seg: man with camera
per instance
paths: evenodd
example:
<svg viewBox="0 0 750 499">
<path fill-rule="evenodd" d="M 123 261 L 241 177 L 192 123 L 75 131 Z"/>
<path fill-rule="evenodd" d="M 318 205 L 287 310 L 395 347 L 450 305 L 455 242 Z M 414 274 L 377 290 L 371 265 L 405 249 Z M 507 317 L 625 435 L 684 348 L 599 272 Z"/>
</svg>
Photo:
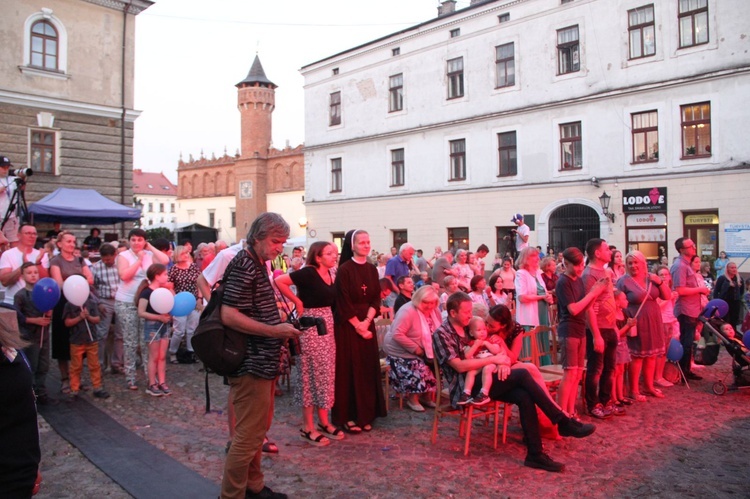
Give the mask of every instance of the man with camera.
<svg viewBox="0 0 750 499">
<path fill-rule="evenodd" d="M 0 217 L 0 221 L 8 217 L 2 229 L 2 231 L 12 247 L 15 247 L 18 243 L 18 220 L 15 212 L 8 213 L 13 196 L 18 188 L 18 184 L 13 177 L 9 175 L 10 169 L 13 166 L 9 158 L 5 156 L 0 156 Z"/>
<path fill-rule="evenodd" d="M 273 260 L 282 252 L 290 231 L 289 225 L 277 213 L 262 213 L 252 224 L 246 238 L 247 248 L 240 251 L 227 268 L 221 314 L 223 325 L 247 335 L 247 347 L 241 367 L 228 378 L 236 417 L 235 433 L 226 458 L 221 495 L 222 499 L 239 499 L 247 497 L 286 498 L 286 494 L 276 493 L 266 486 L 261 468 L 261 451 L 268 424 L 268 415 L 274 391 L 274 380 L 278 374 L 281 346 L 286 339 L 298 337 L 301 332 L 288 322 L 281 322 L 273 288 L 267 273 L 266 261 Z"/>
</svg>

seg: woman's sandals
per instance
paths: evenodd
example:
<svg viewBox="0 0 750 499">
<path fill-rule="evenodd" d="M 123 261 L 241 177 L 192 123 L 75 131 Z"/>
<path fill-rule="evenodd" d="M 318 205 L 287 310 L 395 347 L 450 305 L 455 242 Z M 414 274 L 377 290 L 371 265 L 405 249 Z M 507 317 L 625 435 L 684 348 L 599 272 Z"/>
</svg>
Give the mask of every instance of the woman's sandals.
<svg viewBox="0 0 750 499">
<path fill-rule="evenodd" d="M 300 438 L 305 441 L 311 445 L 320 447 L 329 445 L 330 441 L 325 435 L 319 434 L 314 438 L 311 436 L 314 431 L 305 431 L 304 429 L 300 429 Z"/>
</svg>

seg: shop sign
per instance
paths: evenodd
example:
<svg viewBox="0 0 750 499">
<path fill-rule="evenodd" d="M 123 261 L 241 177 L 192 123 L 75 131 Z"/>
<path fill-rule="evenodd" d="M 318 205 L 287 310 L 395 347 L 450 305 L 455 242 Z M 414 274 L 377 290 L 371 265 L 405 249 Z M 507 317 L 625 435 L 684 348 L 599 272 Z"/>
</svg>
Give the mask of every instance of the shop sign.
<svg viewBox="0 0 750 499">
<path fill-rule="evenodd" d="M 667 212 L 667 187 L 656 187 L 648 189 L 637 189 L 623 190 L 623 213 L 650 212 Z"/>
<path fill-rule="evenodd" d="M 631 227 L 638 226 L 663 226 L 667 224 L 667 216 L 663 213 L 646 213 L 642 214 L 628 215 L 626 220 L 627 226 Z"/>
<path fill-rule="evenodd" d="M 719 223 L 718 215 L 714 214 L 692 214 L 690 215 L 686 215 L 684 221 L 684 225 L 715 225 Z"/>
</svg>

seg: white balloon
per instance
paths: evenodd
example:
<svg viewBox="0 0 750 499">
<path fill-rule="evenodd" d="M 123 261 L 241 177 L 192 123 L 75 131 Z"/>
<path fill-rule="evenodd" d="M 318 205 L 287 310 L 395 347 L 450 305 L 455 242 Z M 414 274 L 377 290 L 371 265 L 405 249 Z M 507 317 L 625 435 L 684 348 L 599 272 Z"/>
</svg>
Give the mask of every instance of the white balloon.
<svg viewBox="0 0 750 499">
<path fill-rule="evenodd" d="M 167 288 L 158 288 L 152 292 L 149 301 L 152 308 L 159 314 L 165 314 L 170 312 L 174 305 L 174 296 Z"/>
<path fill-rule="evenodd" d="M 83 306 L 89 296 L 90 291 L 89 284 L 83 276 L 77 275 L 71 275 L 64 281 L 63 288 L 63 293 L 68 302 L 69 302 L 76 306 Z"/>
</svg>

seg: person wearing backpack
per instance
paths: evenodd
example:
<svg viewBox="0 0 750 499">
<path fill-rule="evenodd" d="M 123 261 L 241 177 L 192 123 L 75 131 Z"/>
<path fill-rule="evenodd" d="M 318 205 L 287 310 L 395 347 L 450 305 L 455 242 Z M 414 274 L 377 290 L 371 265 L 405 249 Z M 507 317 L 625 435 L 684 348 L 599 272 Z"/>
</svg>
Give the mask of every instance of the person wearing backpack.
<svg viewBox="0 0 750 499">
<path fill-rule="evenodd" d="M 222 499 L 236 499 L 251 497 L 286 498 L 285 494 L 274 492 L 264 484 L 264 478 L 261 469 L 261 452 L 268 422 L 268 414 L 273 395 L 274 381 L 278 373 L 281 347 L 285 340 L 299 336 L 300 332 L 290 323 L 281 321 L 272 284 L 269 279 L 265 262 L 276 258 L 281 252 L 290 232 L 289 226 L 279 214 L 266 212 L 258 216 L 253 222 L 247 235 L 247 248 L 240 251 L 230 264 L 232 270 L 225 277 L 225 285 L 221 311 L 221 318 L 224 325 L 247 335 L 247 347 L 244 360 L 239 369 L 228 377 L 236 418 L 235 434 L 225 462 L 221 494 Z"/>
</svg>

